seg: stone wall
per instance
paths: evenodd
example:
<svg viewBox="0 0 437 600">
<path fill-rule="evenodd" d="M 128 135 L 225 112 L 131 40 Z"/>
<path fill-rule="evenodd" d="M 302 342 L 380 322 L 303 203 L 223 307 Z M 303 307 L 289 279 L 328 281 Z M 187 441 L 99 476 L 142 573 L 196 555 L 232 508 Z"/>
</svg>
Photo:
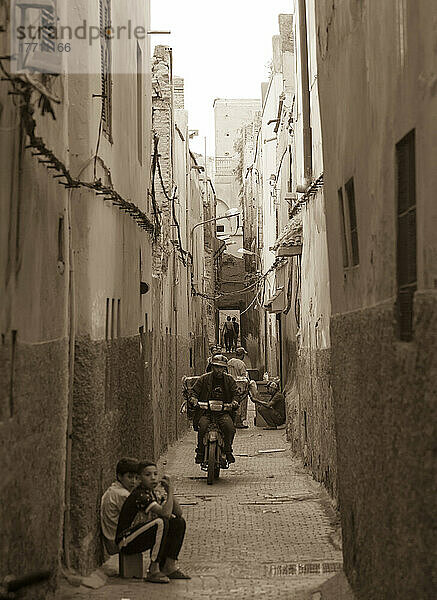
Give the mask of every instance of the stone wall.
<svg viewBox="0 0 437 600">
<path fill-rule="evenodd" d="M 13 87 L 5 79 L 0 86 L 0 153 L 1 175 L 0 198 L 0 512 L 0 581 L 8 574 L 22 575 L 35 570 L 49 570 L 52 576 L 49 582 L 29 588 L 27 597 L 37 600 L 48 598 L 55 587 L 61 556 L 63 515 L 68 389 L 68 275 L 69 271 L 67 193 L 52 177 L 53 173 L 24 147 L 29 143 L 21 119 L 21 111 L 26 111 L 25 98 L 11 94 Z M 67 107 L 62 103 L 55 106 L 56 121 L 35 109 L 36 132 L 60 159 L 69 163 L 65 132 Z M 5 30 L 0 32 L 0 56 L 10 55 L 8 35 L 9 2 L 3 3 L 1 11 Z M 52 93 L 64 99 L 66 82 L 63 76 L 45 82 Z M 3 67 L 10 72 L 10 61 L 2 60 Z M 35 93 L 31 100 L 38 102 L 39 96 Z"/>
<path fill-rule="evenodd" d="M 54 575 L 50 587 L 54 586 L 59 563 L 62 532 L 65 460 L 66 403 L 62 401 L 62 391 L 68 387 L 68 343 L 66 339 L 38 344 L 17 343 L 15 349 L 13 393 L 13 415 L 0 423 L 0 470 L 2 474 L 0 486 L 0 573 L 21 575 L 36 570 L 50 570 Z M 2 365 L 0 373 L 0 389 L 10 391 L 10 345 L 5 343 L 1 347 L 0 361 Z M 31 598 L 47 598 L 47 586 L 43 585 L 33 588 Z"/>
<path fill-rule="evenodd" d="M 337 425 L 340 501 L 343 528 L 345 569 L 360 599 L 384 600 L 388 598 L 407 600 L 414 598 L 429 600 L 435 596 L 433 581 L 434 563 L 431 550 L 436 545 L 432 525 L 435 514 L 435 499 L 437 495 L 437 472 L 435 459 L 437 376 L 437 296 L 434 291 L 415 294 L 415 343 L 398 342 L 394 335 L 394 320 L 393 303 L 332 317 L 332 376 L 334 395 L 334 410 Z"/>
<path fill-rule="evenodd" d="M 104 341 L 93 341 L 88 338 L 76 339 L 71 474 L 71 552 L 72 566 L 82 573 L 89 573 L 103 559 L 99 519 L 100 497 L 115 478 L 115 465 L 121 456 L 132 456 L 142 459 L 158 459 L 162 452 L 184 432 L 187 426 L 186 418 L 178 412 L 182 399 L 180 380 L 184 374 L 191 374 L 188 362 L 187 342 L 170 334 L 163 334 L 158 331 L 140 336 Z"/>
<path fill-rule="evenodd" d="M 330 377 L 330 348 L 321 349 L 303 350 L 299 353 L 296 363 L 299 396 L 295 425 L 299 431 L 299 435 L 297 447 L 305 465 L 309 467 L 315 479 L 323 483 L 333 498 L 337 499 L 337 455 L 332 393 Z"/>
</svg>

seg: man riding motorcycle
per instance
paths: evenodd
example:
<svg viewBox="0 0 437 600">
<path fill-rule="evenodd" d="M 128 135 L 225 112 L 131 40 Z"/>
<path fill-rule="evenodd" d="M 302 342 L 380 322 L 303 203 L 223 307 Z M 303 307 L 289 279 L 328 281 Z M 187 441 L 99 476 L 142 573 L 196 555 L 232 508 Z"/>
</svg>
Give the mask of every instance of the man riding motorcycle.
<svg viewBox="0 0 437 600">
<path fill-rule="evenodd" d="M 234 411 L 238 409 L 239 403 L 237 399 L 238 389 L 234 378 L 227 373 L 227 358 L 223 355 L 214 355 L 210 364 L 212 369 L 211 372 L 203 374 L 196 382 L 191 391 L 190 404 L 196 408 L 198 402 L 207 402 L 211 400 L 220 401 L 227 405 Z M 234 463 L 235 459 L 232 452 L 232 444 L 235 433 L 235 426 L 230 412 L 223 412 L 215 417 L 224 438 L 224 448 L 228 463 Z M 208 410 L 198 409 L 199 413 L 197 421 L 198 431 L 198 441 L 195 462 L 200 465 L 204 459 L 204 437 L 211 422 L 211 416 Z"/>
</svg>

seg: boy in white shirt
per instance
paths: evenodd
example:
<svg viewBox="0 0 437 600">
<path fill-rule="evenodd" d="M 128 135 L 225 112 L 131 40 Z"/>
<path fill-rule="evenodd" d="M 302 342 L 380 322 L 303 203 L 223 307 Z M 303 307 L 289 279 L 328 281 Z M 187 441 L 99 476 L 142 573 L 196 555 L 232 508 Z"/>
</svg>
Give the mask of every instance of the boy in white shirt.
<svg viewBox="0 0 437 600">
<path fill-rule="evenodd" d="M 100 516 L 101 516 L 101 526 L 105 548 L 110 555 L 119 553 L 119 549 L 115 541 L 116 534 L 119 516 L 123 505 L 126 499 L 139 483 L 138 470 L 139 461 L 136 458 L 124 457 L 117 462 L 116 471 L 116 479 L 102 496 Z"/>
</svg>

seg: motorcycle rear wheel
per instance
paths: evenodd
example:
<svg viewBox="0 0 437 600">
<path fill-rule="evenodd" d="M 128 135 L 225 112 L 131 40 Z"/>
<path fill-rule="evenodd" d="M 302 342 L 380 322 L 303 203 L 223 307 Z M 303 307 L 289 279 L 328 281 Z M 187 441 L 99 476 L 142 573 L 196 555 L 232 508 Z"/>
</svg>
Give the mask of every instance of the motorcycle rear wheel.
<svg viewBox="0 0 437 600">
<path fill-rule="evenodd" d="M 216 468 L 216 448 L 218 442 L 214 441 L 209 443 L 208 448 L 208 459 L 207 482 L 208 485 L 212 485 L 214 481 L 215 472 Z"/>
</svg>

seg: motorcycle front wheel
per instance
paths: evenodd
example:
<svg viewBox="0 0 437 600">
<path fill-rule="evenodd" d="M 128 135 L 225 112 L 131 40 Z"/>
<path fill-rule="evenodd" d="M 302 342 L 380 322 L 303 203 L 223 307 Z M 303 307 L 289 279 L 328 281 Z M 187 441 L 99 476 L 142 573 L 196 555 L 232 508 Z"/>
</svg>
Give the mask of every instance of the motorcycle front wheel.
<svg viewBox="0 0 437 600">
<path fill-rule="evenodd" d="M 217 442 L 213 441 L 209 442 L 208 449 L 208 459 L 207 482 L 208 485 L 212 485 L 214 481 L 215 474 L 216 468 L 216 450 Z"/>
</svg>

